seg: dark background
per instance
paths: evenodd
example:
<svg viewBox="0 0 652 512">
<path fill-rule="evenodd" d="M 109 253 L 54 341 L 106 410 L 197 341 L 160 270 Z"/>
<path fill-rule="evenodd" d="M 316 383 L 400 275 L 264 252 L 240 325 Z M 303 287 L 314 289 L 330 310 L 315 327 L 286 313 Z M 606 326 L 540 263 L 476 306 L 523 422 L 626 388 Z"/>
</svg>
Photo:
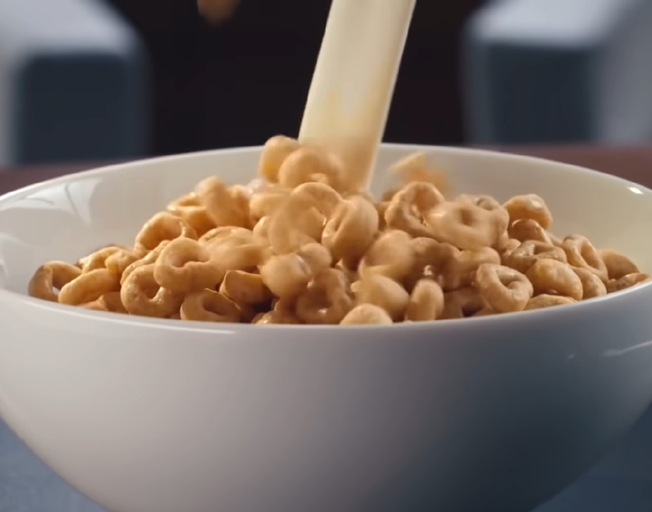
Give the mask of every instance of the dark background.
<svg viewBox="0 0 652 512">
<path fill-rule="evenodd" d="M 195 0 L 111 0 L 112 4 L 128 19 L 145 40 L 153 68 L 151 74 L 154 103 L 151 107 L 154 154 L 169 154 L 212 148 L 260 144 L 273 134 L 296 135 L 328 13 L 331 0 L 242 0 L 234 17 L 219 27 L 211 27 L 198 15 Z M 442 144 L 463 144 L 459 76 L 459 45 L 463 23 L 472 11 L 482 5 L 486 0 L 459 0 L 443 3 L 431 0 L 419 0 L 417 4 L 385 137 L 385 141 Z"/>
</svg>

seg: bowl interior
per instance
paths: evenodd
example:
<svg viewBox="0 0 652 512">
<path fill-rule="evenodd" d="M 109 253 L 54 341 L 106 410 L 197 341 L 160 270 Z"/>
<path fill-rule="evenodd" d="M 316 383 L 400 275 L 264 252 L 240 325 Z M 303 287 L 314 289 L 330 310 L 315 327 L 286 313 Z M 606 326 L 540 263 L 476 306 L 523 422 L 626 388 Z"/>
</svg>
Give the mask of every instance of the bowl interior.
<svg viewBox="0 0 652 512">
<path fill-rule="evenodd" d="M 112 243 L 131 244 L 140 227 L 155 213 L 164 209 L 167 203 L 192 189 L 200 179 L 214 174 L 231 183 L 246 182 L 255 177 L 259 148 L 244 148 L 162 158 L 109 167 L 48 182 L 15 192 L 0 198 L 0 286 L 24 294 L 29 277 L 39 265 L 48 260 L 74 261 L 98 248 Z M 428 151 L 448 173 L 454 192 L 490 194 L 501 200 L 523 193 L 537 193 L 545 199 L 556 219 L 552 231 L 558 236 L 577 233 L 588 236 L 597 246 L 614 248 L 628 254 L 645 270 L 652 271 L 652 241 L 647 224 L 652 218 L 652 192 L 646 188 L 602 174 L 563 164 L 520 156 L 464 149 L 386 145 L 381 150 L 373 186 L 374 192 L 379 193 L 390 187 L 394 179 L 385 171 L 393 162 L 415 151 Z"/>
</svg>

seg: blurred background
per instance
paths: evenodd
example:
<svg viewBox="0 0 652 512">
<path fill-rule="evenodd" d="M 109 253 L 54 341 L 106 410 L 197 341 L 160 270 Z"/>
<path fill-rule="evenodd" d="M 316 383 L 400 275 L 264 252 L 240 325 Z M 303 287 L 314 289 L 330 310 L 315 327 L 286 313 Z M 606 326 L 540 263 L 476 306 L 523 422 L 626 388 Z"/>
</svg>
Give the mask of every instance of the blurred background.
<svg viewBox="0 0 652 512">
<path fill-rule="evenodd" d="M 257 144 L 278 133 L 296 135 L 331 0 L 242 0 L 233 18 L 212 27 L 199 16 L 195 0 L 0 0 L 0 166 L 63 162 L 95 162 Z M 457 0 L 453 2 L 417 1 L 417 5 L 386 134 L 386 141 L 460 145 L 617 144 L 645 144 L 652 140 L 652 8 L 651 0 Z"/>
</svg>

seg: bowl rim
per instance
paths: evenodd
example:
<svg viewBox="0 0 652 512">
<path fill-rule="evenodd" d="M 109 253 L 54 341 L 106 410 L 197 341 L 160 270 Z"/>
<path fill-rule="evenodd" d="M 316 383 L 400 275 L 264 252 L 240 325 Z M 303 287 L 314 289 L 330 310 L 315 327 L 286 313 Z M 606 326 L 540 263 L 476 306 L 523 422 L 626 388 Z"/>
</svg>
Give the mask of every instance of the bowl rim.
<svg viewBox="0 0 652 512">
<path fill-rule="evenodd" d="M 503 324 L 507 323 L 517 326 L 524 322 L 529 323 L 536 319 L 540 322 L 548 322 L 627 296 L 644 293 L 652 285 L 652 281 L 600 297 L 593 298 L 562 306 L 477 317 L 416 322 L 401 322 L 388 325 L 353 325 L 273 324 L 219 323 L 134 316 L 93 310 L 50 302 L 0 287 L 0 301 L 17 302 L 26 307 L 33 307 L 67 317 L 74 317 L 126 327 L 130 326 L 167 331 L 234 334 L 242 330 L 272 330 L 280 334 L 287 330 L 288 334 L 306 331 L 329 331 L 336 327 L 338 332 L 349 332 L 388 330 L 419 332 L 425 329 L 429 332 L 462 328 L 466 325 L 489 328 L 497 322 Z M 81 179 L 117 172 L 122 172 L 142 166 L 165 162 L 183 161 L 201 156 L 257 152 L 262 150 L 262 145 L 210 150 L 135 160 L 103 166 L 50 179 L 23 187 L 0 196 L 0 206 L 11 203 L 25 196 L 51 187 Z M 391 143 L 383 143 L 380 148 L 405 150 L 415 152 L 439 151 L 443 156 L 470 153 L 488 158 L 526 161 L 553 164 L 574 173 L 582 174 L 630 188 L 634 187 L 652 200 L 652 189 L 626 179 L 583 167 L 534 156 L 516 154 L 498 150 L 445 146 Z"/>
</svg>

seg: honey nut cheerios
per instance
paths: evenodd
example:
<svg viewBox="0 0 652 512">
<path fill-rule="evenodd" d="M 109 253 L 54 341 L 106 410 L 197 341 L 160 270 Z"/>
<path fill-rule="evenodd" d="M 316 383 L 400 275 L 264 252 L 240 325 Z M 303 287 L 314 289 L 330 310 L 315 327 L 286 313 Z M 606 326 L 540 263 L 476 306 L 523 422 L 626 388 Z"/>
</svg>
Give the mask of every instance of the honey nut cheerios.
<svg viewBox="0 0 652 512">
<path fill-rule="evenodd" d="M 231 185 L 211 176 L 152 216 L 135 236 L 133 246 L 108 245 L 72 263 L 49 261 L 38 268 L 28 284 L 28 294 L 39 299 L 104 312 L 179 320 L 275 324 L 384 325 L 399 322 L 438 321 L 548 308 L 599 297 L 651 281 L 630 258 L 612 249 L 596 248 L 587 237 L 575 234 L 559 238 L 552 233 L 553 215 L 543 199 L 535 194 L 521 194 L 501 203 L 492 196 L 463 194 L 452 198 L 447 179 L 423 152 L 408 156 L 390 169 L 399 182 L 377 201 L 369 192 L 347 189 L 341 161 L 337 155 L 280 135 L 267 140 L 260 157 L 257 178 L 247 185 Z"/>
</svg>

